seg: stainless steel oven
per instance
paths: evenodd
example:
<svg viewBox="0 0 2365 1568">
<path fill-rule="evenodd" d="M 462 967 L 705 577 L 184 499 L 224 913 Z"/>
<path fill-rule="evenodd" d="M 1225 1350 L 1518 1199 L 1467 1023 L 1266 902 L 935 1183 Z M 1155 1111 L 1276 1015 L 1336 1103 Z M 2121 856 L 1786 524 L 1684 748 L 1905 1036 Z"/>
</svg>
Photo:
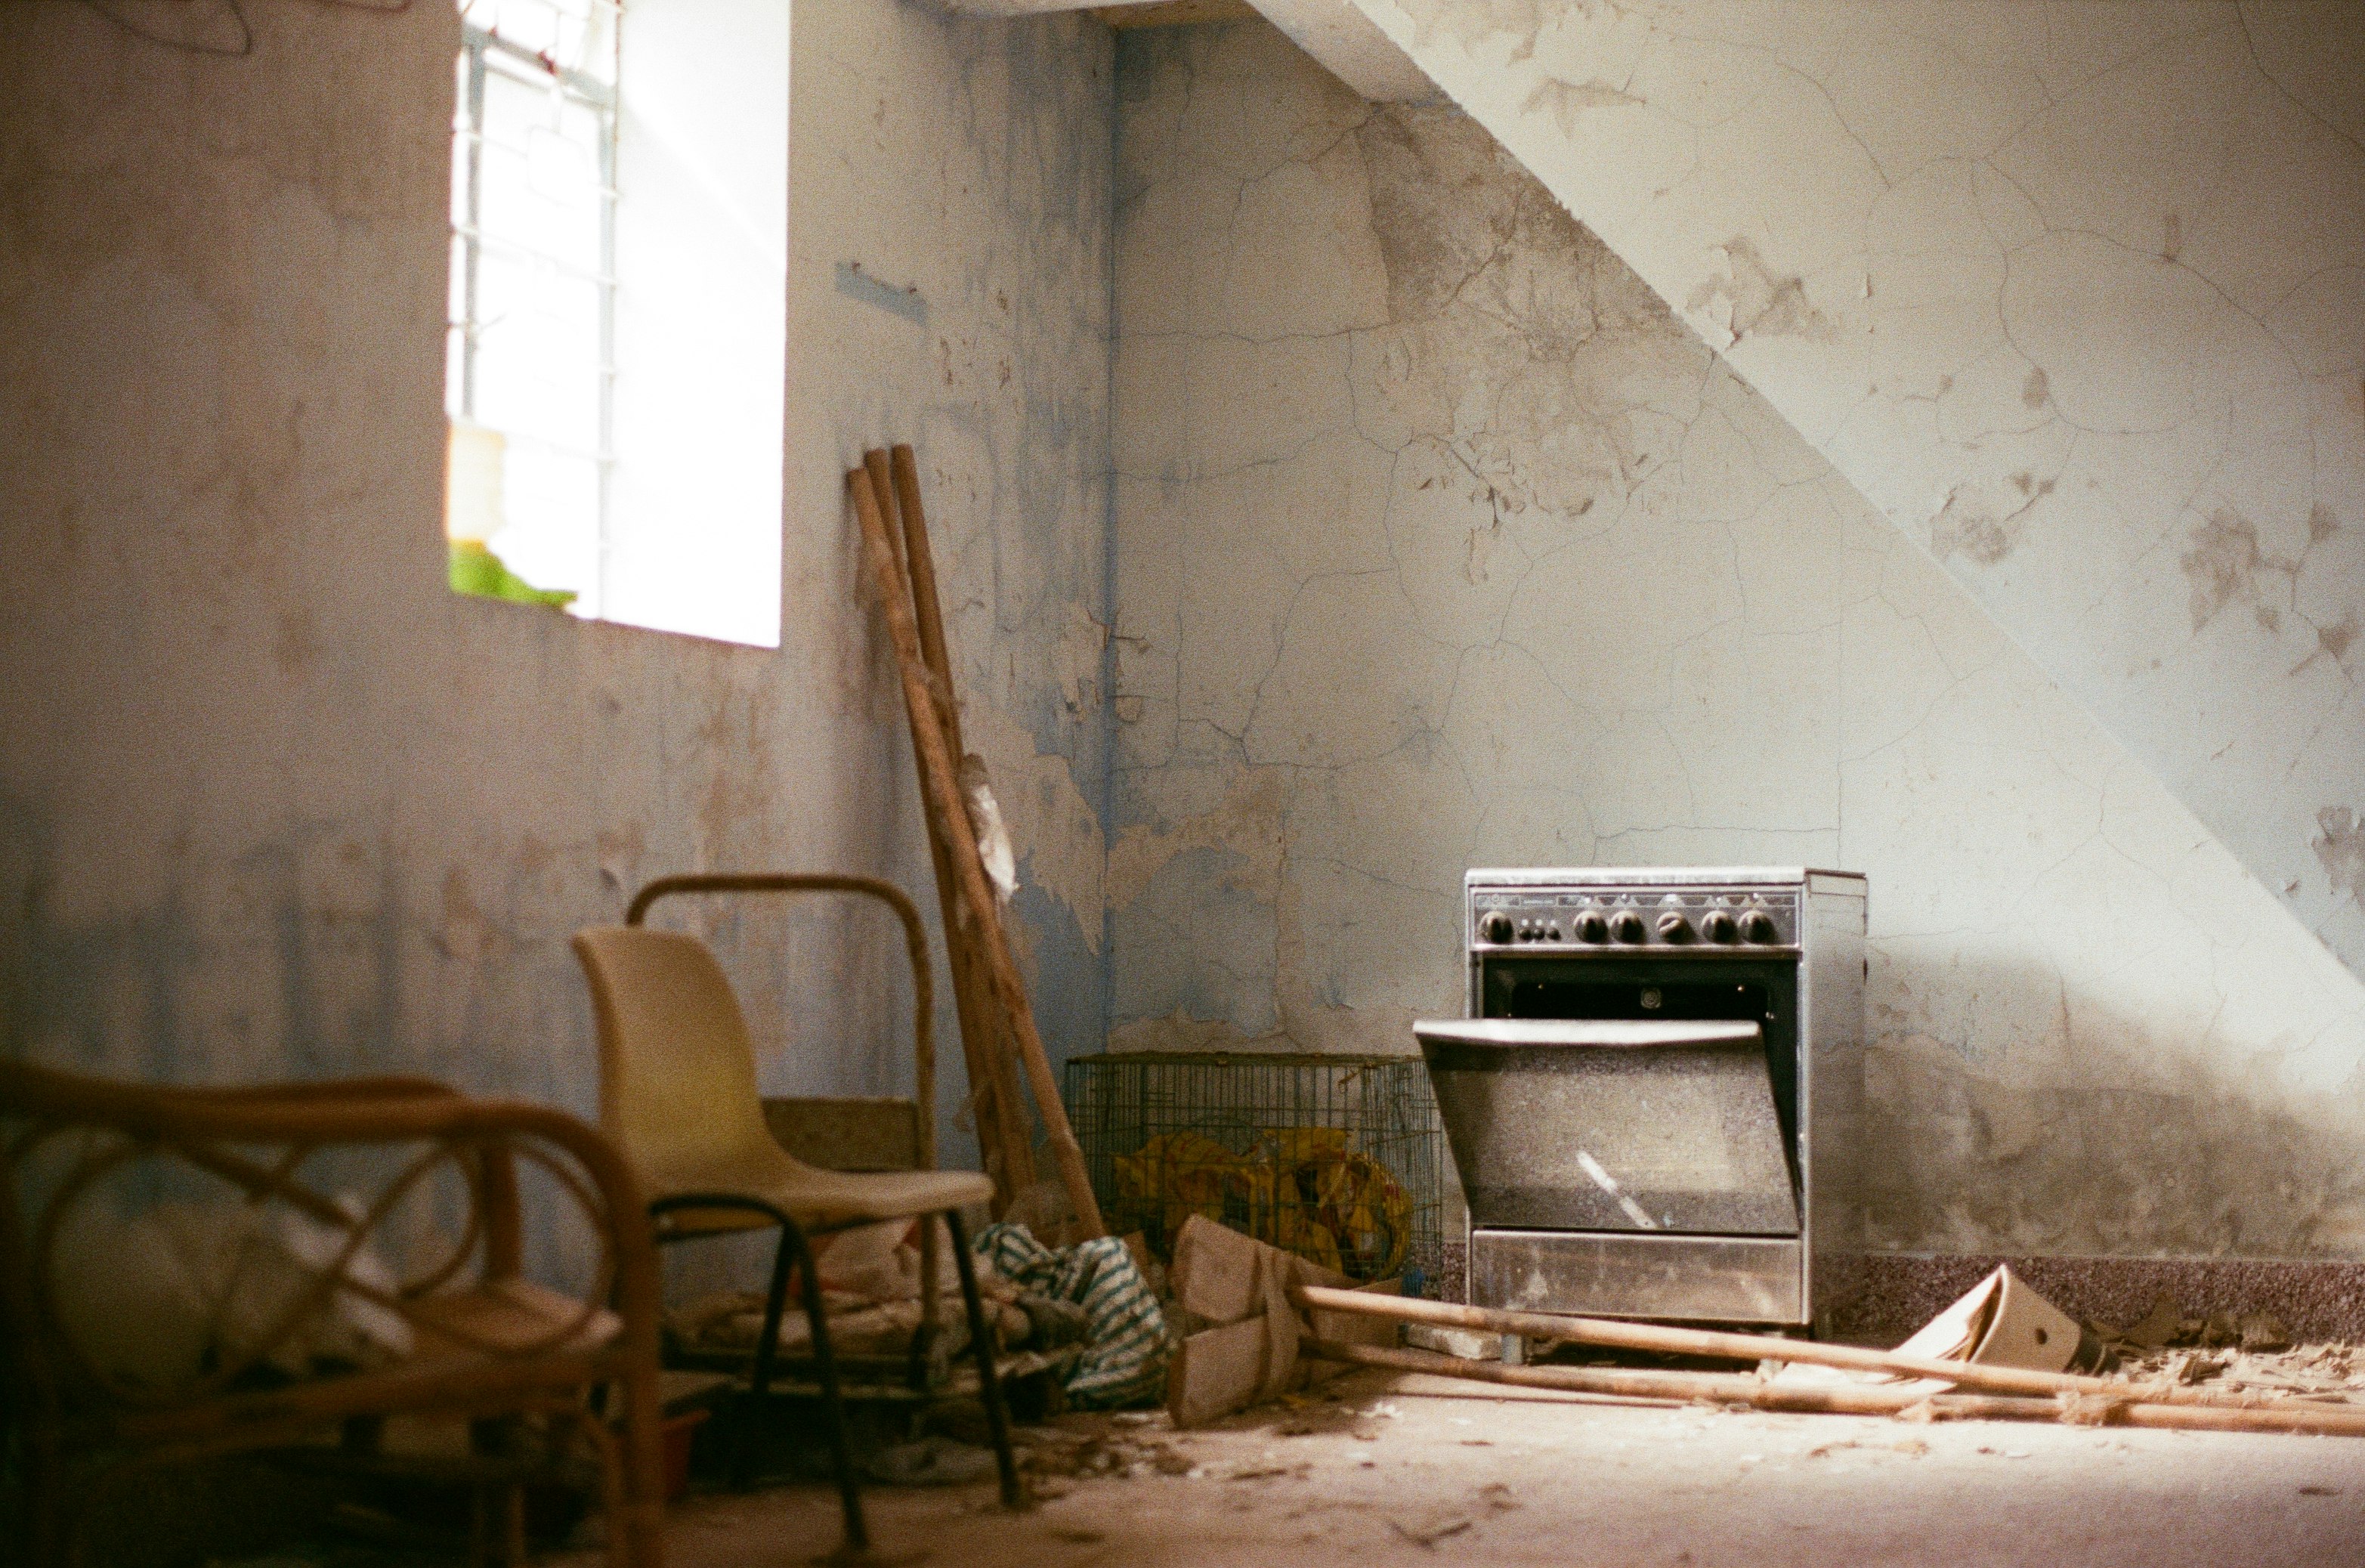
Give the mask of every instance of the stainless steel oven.
<svg viewBox="0 0 2365 1568">
<path fill-rule="evenodd" d="M 1851 1291 L 1861 1242 L 1857 1149 L 1862 1082 L 1865 880 L 1855 874 L 1792 868 L 1474 869 L 1465 879 L 1468 1015 L 1416 1025 L 1468 1208 L 1468 1297 L 1474 1304 L 1548 1312 L 1792 1326 L 1822 1324 Z"/>
</svg>

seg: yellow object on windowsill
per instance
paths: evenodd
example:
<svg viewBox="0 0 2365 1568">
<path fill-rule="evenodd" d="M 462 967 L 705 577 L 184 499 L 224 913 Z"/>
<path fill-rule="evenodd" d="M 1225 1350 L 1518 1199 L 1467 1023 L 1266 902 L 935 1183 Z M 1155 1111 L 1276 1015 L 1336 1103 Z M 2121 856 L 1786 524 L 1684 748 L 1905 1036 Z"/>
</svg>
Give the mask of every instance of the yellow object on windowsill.
<svg viewBox="0 0 2365 1568">
<path fill-rule="evenodd" d="M 448 426 L 446 512 L 449 587 L 457 593 L 562 609 L 579 597 L 574 590 L 539 589 L 513 573 L 486 543 L 501 529 L 504 520 L 503 476 L 507 442 L 499 431 L 454 418 Z"/>
<path fill-rule="evenodd" d="M 454 592 L 564 610 L 578 597 L 574 590 L 535 588 L 510 571 L 490 549 L 479 541 L 452 540 L 449 544 L 449 585 Z"/>
</svg>

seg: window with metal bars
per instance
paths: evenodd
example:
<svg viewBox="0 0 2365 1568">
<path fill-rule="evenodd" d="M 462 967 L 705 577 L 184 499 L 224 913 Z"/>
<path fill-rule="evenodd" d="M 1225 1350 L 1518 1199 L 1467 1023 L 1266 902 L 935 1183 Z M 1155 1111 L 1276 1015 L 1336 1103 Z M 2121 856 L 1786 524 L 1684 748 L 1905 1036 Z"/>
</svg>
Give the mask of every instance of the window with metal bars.
<svg viewBox="0 0 2365 1568">
<path fill-rule="evenodd" d="M 447 390 L 451 431 L 446 512 L 452 587 L 462 592 L 568 607 L 582 616 L 601 615 L 614 443 L 619 5 L 613 0 L 462 0 L 463 40 L 456 62 Z"/>
</svg>

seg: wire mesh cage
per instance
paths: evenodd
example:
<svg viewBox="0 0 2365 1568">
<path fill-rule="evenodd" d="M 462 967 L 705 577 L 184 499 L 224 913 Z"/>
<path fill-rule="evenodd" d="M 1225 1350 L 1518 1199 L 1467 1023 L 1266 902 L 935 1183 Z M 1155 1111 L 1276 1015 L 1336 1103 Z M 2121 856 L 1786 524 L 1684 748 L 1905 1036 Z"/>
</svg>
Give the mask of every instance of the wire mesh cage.
<svg viewBox="0 0 2365 1568">
<path fill-rule="evenodd" d="M 1118 1235 L 1139 1229 L 1155 1252 L 1166 1258 L 1185 1218 L 1199 1214 L 1360 1281 L 1391 1279 L 1415 1269 L 1436 1280 L 1441 1243 L 1442 1135 L 1428 1076 L 1418 1057 L 1150 1052 L 1082 1056 L 1066 1063 L 1064 1099 L 1105 1217 Z"/>
</svg>

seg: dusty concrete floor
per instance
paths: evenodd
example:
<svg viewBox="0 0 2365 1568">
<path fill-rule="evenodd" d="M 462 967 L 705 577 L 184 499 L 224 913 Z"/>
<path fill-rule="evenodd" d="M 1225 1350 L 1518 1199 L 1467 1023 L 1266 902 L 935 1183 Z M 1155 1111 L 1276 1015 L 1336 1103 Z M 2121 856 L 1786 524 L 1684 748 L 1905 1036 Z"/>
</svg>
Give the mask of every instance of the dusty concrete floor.
<svg viewBox="0 0 2365 1568">
<path fill-rule="evenodd" d="M 1881 1419 L 1642 1407 L 1366 1372 L 1339 1381 L 1306 1406 L 1265 1410 L 1210 1431 L 1173 1434 L 1160 1416 L 1113 1428 L 1139 1473 L 1129 1478 L 1044 1478 L 1056 1495 L 1023 1516 L 1001 1513 L 989 1485 L 868 1491 L 880 1556 L 923 1553 L 933 1562 L 1050 1568 L 1195 1563 L 1536 1563 L 1698 1568 L 1899 1564 L 2276 1565 L 2365 1562 L 2365 1443 L 2354 1439 L 2107 1430 L 2021 1424 L 1911 1425 Z M 724 1568 L 802 1562 L 835 1542 L 835 1495 L 821 1486 L 802 1486 L 684 1503 L 669 1528 L 669 1568 Z"/>
</svg>

